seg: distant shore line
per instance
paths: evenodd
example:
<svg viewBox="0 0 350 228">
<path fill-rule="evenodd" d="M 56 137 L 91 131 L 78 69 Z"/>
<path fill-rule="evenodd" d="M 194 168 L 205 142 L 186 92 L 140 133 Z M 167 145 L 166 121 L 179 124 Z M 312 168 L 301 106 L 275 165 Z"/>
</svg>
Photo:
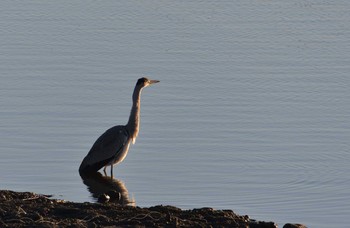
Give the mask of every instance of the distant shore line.
<svg viewBox="0 0 350 228">
<path fill-rule="evenodd" d="M 140 227 L 240 227 L 263 228 L 275 228 L 278 226 L 273 222 L 257 221 L 248 217 L 235 214 L 232 210 L 215 210 L 211 208 L 204 208 L 189 210 L 185 210 L 172 206 L 164 206 L 160 205 L 147 208 L 143 208 L 130 206 L 123 206 L 112 203 L 78 203 L 55 199 L 50 199 L 51 196 L 27 192 L 18 192 L 7 190 L 0 190 L 0 227 L 22 227 L 26 226 L 41 227 L 99 227 L 103 226 Z M 305 228 L 306 226 L 299 224 L 285 224 L 283 228 Z"/>
</svg>

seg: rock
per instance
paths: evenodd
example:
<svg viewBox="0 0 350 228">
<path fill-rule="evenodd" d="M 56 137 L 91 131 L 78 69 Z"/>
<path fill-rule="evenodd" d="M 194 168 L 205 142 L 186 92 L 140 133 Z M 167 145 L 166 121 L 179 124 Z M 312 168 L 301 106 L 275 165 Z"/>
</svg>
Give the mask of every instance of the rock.
<svg viewBox="0 0 350 228">
<path fill-rule="evenodd" d="M 284 225 L 283 228 L 307 228 L 305 225 L 301 224 L 294 224 L 288 223 Z"/>
<path fill-rule="evenodd" d="M 101 203 L 105 203 L 109 201 L 110 200 L 110 196 L 106 194 L 101 194 L 98 198 L 98 202 Z"/>
<path fill-rule="evenodd" d="M 278 228 L 277 224 L 273 222 L 269 222 L 259 221 L 251 220 L 249 224 L 249 228 Z"/>
<path fill-rule="evenodd" d="M 121 199 L 121 195 L 120 192 L 114 191 L 108 191 L 106 194 L 109 196 L 111 201 L 119 201 Z"/>
</svg>

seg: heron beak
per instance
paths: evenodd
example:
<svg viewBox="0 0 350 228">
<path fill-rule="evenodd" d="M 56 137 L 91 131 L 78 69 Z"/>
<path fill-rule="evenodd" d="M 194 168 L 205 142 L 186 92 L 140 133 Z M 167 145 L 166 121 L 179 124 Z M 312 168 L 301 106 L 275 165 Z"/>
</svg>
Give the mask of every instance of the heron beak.
<svg viewBox="0 0 350 228">
<path fill-rule="evenodd" d="M 161 81 L 157 80 L 150 80 L 149 82 L 150 86 L 152 84 L 159 83 Z"/>
</svg>

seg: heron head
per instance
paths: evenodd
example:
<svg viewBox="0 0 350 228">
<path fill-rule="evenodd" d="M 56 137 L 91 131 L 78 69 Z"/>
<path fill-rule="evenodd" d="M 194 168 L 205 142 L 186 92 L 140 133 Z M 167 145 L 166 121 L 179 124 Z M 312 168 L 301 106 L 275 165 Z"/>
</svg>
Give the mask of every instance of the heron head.
<svg viewBox="0 0 350 228">
<path fill-rule="evenodd" d="M 147 78 L 144 77 L 139 79 L 138 78 L 137 85 L 143 87 L 147 87 L 147 86 L 160 82 L 157 80 L 151 80 Z"/>
</svg>

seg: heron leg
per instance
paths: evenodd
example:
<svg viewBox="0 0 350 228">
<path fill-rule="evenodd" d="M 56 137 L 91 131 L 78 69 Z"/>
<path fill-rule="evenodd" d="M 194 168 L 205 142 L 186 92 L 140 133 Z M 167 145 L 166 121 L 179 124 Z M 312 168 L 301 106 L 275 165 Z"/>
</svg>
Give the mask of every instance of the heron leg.
<svg viewBox="0 0 350 228">
<path fill-rule="evenodd" d="M 111 178 L 113 178 L 113 164 L 111 164 Z"/>
<path fill-rule="evenodd" d="M 105 166 L 103 170 L 105 176 L 107 176 L 106 169 L 107 166 Z"/>
</svg>

